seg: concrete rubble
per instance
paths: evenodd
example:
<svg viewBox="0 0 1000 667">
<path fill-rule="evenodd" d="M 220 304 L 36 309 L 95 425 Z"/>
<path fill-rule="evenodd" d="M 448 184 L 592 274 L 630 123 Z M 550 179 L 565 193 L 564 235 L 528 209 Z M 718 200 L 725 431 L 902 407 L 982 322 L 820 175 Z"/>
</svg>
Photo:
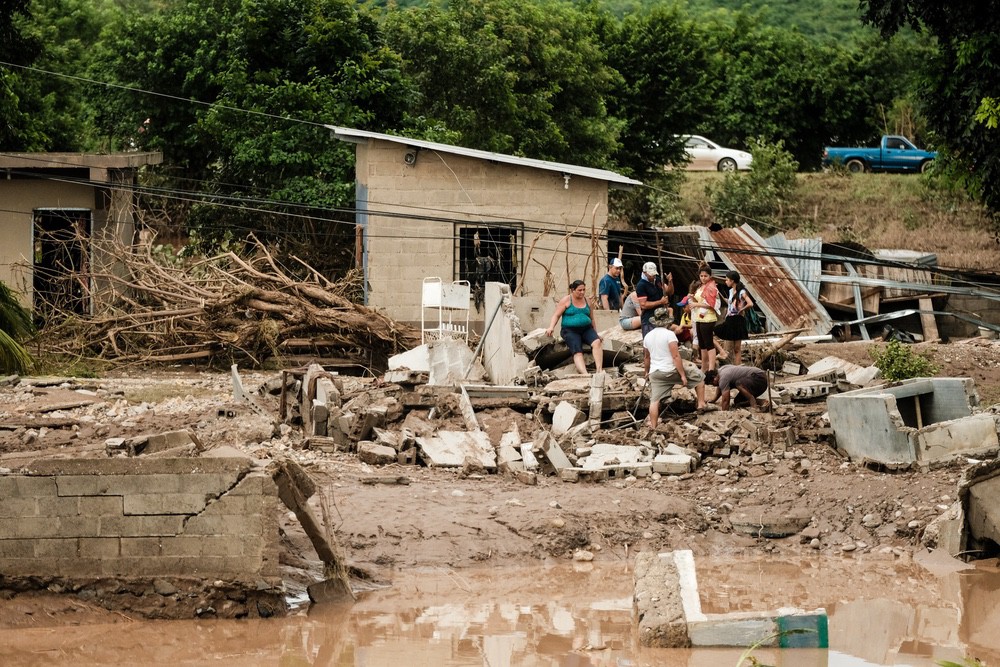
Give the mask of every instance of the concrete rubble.
<svg viewBox="0 0 1000 667">
<path fill-rule="evenodd" d="M 724 480 L 767 476 L 778 462 L 791 463 L 804 479 L 816 473 L 803 445 L 822 442 L 858 464 L 919 470 L 957 458 L 996 453 L 999 416 L 980 409 L 974 385 L 969 378 L 923 378 L 890 386 L 879 382 L 877 370 L 828 357 L 808 367 L 794 357 L 794 344 L 772 350 L 767 410 L 696 411 L 694 392 L 680 386 L 664 401 L 661 424 L 654 431 L 643 424 L 648 408 L 639 332 L 605 331 L 607 364 L 601 374 L 577 375 L 564 344 L 536 329 L 523 334 L 502 290 L 497 295 L 495 330 L 480 342 L 450 339 L 432 341 L 392 358 L 383 376 L 369 378 L 341 375 L 336 368 L 314 363 L 262 379 L 256 392 L 246 389 L 238 369 L 232 369 L 233 400 L 217 406 L 218 416 L 239 423 L 241 415 L 254 415 L 261 431 L 246 438 L 251 442 L 278 438 L 284 450 L 306 459 L 347 452 L 371 470 L 370 483 L 408 485 L 407 466 L 447 467 L 465 475 L 502 475 L 528 486 L 544 483 L 612 484 L 620 487 L 642 479 L 687 479 L 696 474 L 710 474 Z M 352 594 L 338 569 L 338 549 L 308 501 L 314 494 L 307 473 L 278 459 L 267 468 L 235 448 L 212 447 L 187 430 L 178 428 L 129 438 L 107 438 L 102 446 L 70 450 L 65 455 L 100 459 L 113 465 L 199 467 L 202 460 L 228 460 L 256 480 L 267 503 L 280 500 L 295 514 L 327 568 L 326 579 L 308 590 L 313 600 L 338 599 Z M 993 472 L 983 472 L 950 511 L 926 531 L 926 538 L 956 553 L 998 542 L 1000 521 L 988 508 L 993 498 Z M 804 544 L 819 542 L 810 516 L 793 506 L 741 506 L 736 499 L 722 509 L 732 531 L 760 540 L 799 535 Z M 48 412 L 19 420 L 25 450 L 48 429 L 89 428 L 87 412 L 101 396 L 79 393 Z M 651 642 L 707 642 L 722 622 L 690 619 L 672 630 L 672 620 L 650 632 Z M 198 515 L 227 494 L 225 483 L 212 502 L 199 493 L 173 492 L 164 512 Z M 29 453 L 12 455 L 0 464 L 0 485 L 22 474 L 42 475 Z M 170 535 L 66 535 L 82 549 L 98 549 L 92 538 L 119 540 L 104 557 L 123 557 L 123 540 L 135 537 L 176 537 Z M 107 412 L 123 419 L 141 408 L 122 401 Z M 37 387 L 46 380 L 8 377 L 3 383 Z M 38 556 L 35 544 L 15 548 L 23 562 Z M 51 381 L 86 393 L 86 385 L 62 377 Z M 745 621 L 756 630 L 777 622 L 775 617 Z M 0 556 L 4 541 L 39 537 L 0 534 Z M 231 613 L 254 615 L 244 605 Z M 809 611 L 804 617 L 817 624 L 819 616 Z M 267 613 L 282 613 L 268 602 Z"/>
</svg>

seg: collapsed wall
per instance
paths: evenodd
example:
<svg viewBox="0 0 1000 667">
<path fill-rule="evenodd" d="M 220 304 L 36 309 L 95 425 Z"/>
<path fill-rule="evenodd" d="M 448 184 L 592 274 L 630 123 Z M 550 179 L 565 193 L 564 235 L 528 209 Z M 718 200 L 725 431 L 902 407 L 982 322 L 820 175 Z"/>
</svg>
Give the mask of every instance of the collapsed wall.
<svg viewBox="0 0 1000 667">
<path fill-rule="evenodd" d="M 0 475 L 0 589 L 19 591 L 41 588 L 77 591 L 80 596 L 116 609 L 129 604 L 122 601 L 148 594 L 162 598 L 131 603 L 138 612 L 160 609 L 168 616 L 214 615 L 232 617 L 284 614 L 285 606 L 278 566 L 278 496 L 272 478 L 245 458 L 180 458 L 51 459 L 34 461 L 16 474 Z"/>
</svg>

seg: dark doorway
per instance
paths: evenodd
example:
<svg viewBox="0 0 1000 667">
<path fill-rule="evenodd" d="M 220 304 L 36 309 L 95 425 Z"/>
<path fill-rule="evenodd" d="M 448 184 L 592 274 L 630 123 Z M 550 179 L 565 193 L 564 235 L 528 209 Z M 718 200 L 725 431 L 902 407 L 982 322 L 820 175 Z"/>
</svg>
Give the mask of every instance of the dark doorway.
<svg viewBox="0 0 1000 667">
<path fill-rule="evenodd" d="M 89 254 L 92 218 L 90 209 L 35 209 L 34 214 L 34 249 L 33 280 L 35 313 L 43 320 L 61 313 L 84 315 L 91 314 L 90 258 Z"/>
</svg>

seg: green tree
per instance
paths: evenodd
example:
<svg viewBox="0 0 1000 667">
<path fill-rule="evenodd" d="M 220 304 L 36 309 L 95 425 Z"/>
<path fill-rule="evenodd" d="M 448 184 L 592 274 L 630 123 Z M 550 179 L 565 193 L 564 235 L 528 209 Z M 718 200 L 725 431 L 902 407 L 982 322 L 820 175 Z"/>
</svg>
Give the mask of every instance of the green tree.
<svg viewBox="0 0 1000 667">
<path fill-rule="evenodd" d="M 0 150 L 11 151 L 22 151 L 39 150 L 44 144 L 43 121 L 33 114 L 26 101 L 32 97 L 33 90 L 23 68 L 0 65 Z M 41 52 L 41 45 L 30 30 L 29 0 L 0 0 L 0 61 L 17 66 L 30 66 Z"/>
<path fill-rule="evenodd" d="M 851 143 L 868 140 L 880 127 L 876 114 L 879 105 L 892 105 L 893 89 L 886 86 L 876 56 L 882 52 L 870 49 L 823 45 L 809 40 L 797 33 L 763 24 L 757 15 L 718 13 L 709 34 L 712 49 L 720 60 L 719 86 L 715 112 L 704 120 L 701 129 L 719 142 L 729 145 L 744 145 L 749 137 L 762 137 L 770 141 L 780 140 L 803 168 L 818 168 L 823 148 L 832 140 Z"/>
<path fill-rule="evenodd" d="M 269 240 L 290 242 L 324 267 L 331 265 L 330 249 L 345 246 L 337 235 L 337 221 L 328 208 L 349 206 L 353 199 L 353 150 L 332 138 L 324 123 L 381 130 L 398 125 L 408 96 L 396 56 L 382 41 L 376 22 L 350 0 L 190 0 L 169 6 L 163 13 L 129 14 L 108 29 L 94 67 L 95 77 L 158 95 L 120 89 L 109 90 L 99 102 L 99 124 L 118 147 L 162 150 L 166 162 L 186 177 L 173 186 L 232 197 L 255 212 L 203 204 L 194 206 L 188 219 L 203 238 L 244 237 L 249 230 L 247 219 L 252 214 L 253 228 Z M 289 221 L 284 215 L 291 212 L 310 216 Z M 272 206 L 274 200 L 285 202 L 293 209 Z"/>
<path fill-rule="evenodd" d="M 1000 53 L 1000 0 L 937 2 L 933 0 L 860 0 L 865 21 L 880 29 L 884 35 L 893 35 L 905 27 L 927 32 L 937 39 L 938 55 L 926 60 L 927 78 L 921 92 L 922 110 L 937 138 L 938 147 L 946 150 L 950 160 L 960 168 L 955 173 L 995 217 L 1000 213 L 1000 144 L 996 130 L 977 118 L 986 100 L 997 97 L 1000 86 L 1000 70 L 996 66 Z"/>
<path fill-rule="evenodd" d="M 668 164 L 679 164 L 683 157 L 682 143 L 675 135 L 691 133 L 715 112 L 715 101 L 719 91 L 718 63 L 711 53 L 704 31 L 697 22 L 675 6 L 657 6 L 646 13 L 629 15 L 619 26 L 607 25 L 603 36 L 610 62 L 622 76 L 622 82 L 610 103 L 612 112 L 624 120 L 625 126 L 617 162 L 639 176 L 651 176 Z"/>
<path fill-rule="evenodd" d="M 404 59 L 404 69 L 418 89 L 409 106 L 408 126 L 414 130 L 431 128 L 437 137 L 445 132 L 458 144 L 491 151 L 600 167 L 611 166 L 610 158 L 618 145 L 619 123 L 607 113 L 605 100 L 618 75 L 607 64 L 595 32 L 598 17 L 559 0 L 541 4 L 528 0 L 456 0 L 448 3 L 432 2 L 425 7 L 391 8 L 385 11 L 382 22 L 387 40 Z"/>
<path fill-rule="evenodd" d="M 22 373 L 30 369 L 32 362 L 31 357 L 21 343 L 26 338 L 33 333 L 33 328 L 30 313 L 22 307 L 13 293 L 4 283 L 0 281 L 0 372 L 9 373 Z"/>
</svg>

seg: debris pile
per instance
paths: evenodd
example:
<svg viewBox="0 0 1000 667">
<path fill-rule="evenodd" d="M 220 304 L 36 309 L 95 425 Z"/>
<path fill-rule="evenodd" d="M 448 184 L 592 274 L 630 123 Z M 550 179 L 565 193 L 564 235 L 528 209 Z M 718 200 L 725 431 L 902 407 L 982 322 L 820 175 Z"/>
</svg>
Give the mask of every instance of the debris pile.
<svg viewBox="0 0 1000 667">
<path fill-rule="evenodd" d="M 117 363 L 161 363 L 221 357 L 258 366 L 272 355 L 321 350 L 371 365 L 416 343 L 417 332 L 351 300 L 357 281 L 349 278 L 334 283 L 303 262 L 293 272 L 278 264 L 263 243 L 252 239 L 243 253 L 227 252 L 193 264 L 177 264 L 164 261 L 149 245 L 119 246 L 114 254 L 123 261 L 124 271 L 74 275 L 81 284 L 107 285 L 101 296 L 101 309 L 91 317 L 81 317 L 57 304 L 45 304 L 46 324 L 38 339 L 45 352 Z"/>
</svg>

